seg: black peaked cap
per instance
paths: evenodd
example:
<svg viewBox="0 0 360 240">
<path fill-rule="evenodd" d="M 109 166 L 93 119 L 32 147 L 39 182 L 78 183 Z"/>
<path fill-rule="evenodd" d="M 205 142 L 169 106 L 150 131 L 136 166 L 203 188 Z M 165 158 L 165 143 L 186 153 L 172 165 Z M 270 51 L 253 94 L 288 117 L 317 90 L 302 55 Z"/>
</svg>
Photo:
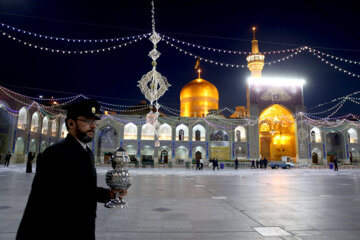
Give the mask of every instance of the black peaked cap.
<svg viewBox="0 0 360 240">
<path fill-rule="evenodd" d="M 100 105 L 96 100 L 92 99 L 85 99 L 87 100 L 83 100 L 61 107 L 66 110 L 67 110 L 67 118 L 71 119 L 75 119 L 80 116 L 83 116 L 96 119 L 96 120 L 100 120 L 100 117 L 95 114 L 99 114 L 100 109 Z"/>
</svg>

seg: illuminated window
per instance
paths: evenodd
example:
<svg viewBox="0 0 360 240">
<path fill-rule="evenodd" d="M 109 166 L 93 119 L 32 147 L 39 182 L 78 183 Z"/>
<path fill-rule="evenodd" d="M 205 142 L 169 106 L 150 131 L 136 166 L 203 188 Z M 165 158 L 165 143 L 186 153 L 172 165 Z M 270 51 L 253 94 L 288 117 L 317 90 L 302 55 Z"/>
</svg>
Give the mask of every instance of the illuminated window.
<svg viewBox="0 0 360 240">
<path fill-rule="evenodd" d="M 65 123 L 63 123 L 61 130 L 61 138 L 65 138 L 66 137 L 68 133 Z"/>
<path fill-rule="evenodd" d="M 159 140 L 171 140 L 172 138 L 172 130 L 169 124 L 163 123 L 165 124 L 162 124 L 159 128 Z"/>
<path fill-rule="evenodd" d="M 246 141 L 246 131 L 244 127 L 242 126 L 238 126 L 237 128 L 236 126 L 235 133 L 235 141 L 242 141 L 242 142 Z"/>
<path fill-rule="evenodd" d="M 39 132 L 40 119 L 39 114 L 40 113 L 36 112 L 32 115 L 31 126 L 31 131 L 34 132 Z"/>
<path fill-rule="evenodd" d="M 49 120 L 47 116 L 45 117 L 44 117 L 43 121 L 42 130 L 42 134 L 46 134 L 44 135 L 48 134 Z"/>
<path fill-rule="evenodd" d="M 205 129 L 202 125 L 198 124 L 199 125 L 194 126 L 192 130 L 193 134 L 193 141 L 205 141 L 206 130 Z"/>
<path fill-rule="evenodd" d="M 25 143 L 22 137 L 18 137 L 20 138 L 17 138 L 15 145 L 15 154 L 22 154 L 24 153 Z"/>
<path fill-rule="evenodd" d="M 189 131 L 187 126 L 183 124 L 180 124 L 180 125 L 176 127 L 176 140 L 179 141 L 188 141 L 188 137 Z"/>
<path fill-rule="evenodd" d="M 310 141 L 314 143 L 317 142 L 315 143 L 320 143 L 321 141 L 321 135 L 320 130 L 316 127 L 315 127 L 311 129 L 310 132 Z"/>
<path fill-rule="evenodd" d="M 357 143 L 358 141 L 357 133 L 355 129 L 352 128 L 348 130 L 348 139 L 349 143 Z"/>
<path fill-rule="evenodd" d="M 141 140 L 154 140 L 154 137 L 155 133 L 154 128 L 151 124 L 147 123 L 142 126 L 141 136 Z"/>
<path fill-rule="evenodd" d="M 28 120 L 28 116 L 27 111 L 24 107 L 20 109 L 19 114 L 18 123 L 17 128 L 22 129 L 26 129 Z"/>
<path fill-rule="evenodd" d="M 51 135 L 55 137 L 57 133 L 57 124 L 56 120 L 52 120 L 51 123 Z"/>
<path fill-rule="evenodd" d="M 129 123 L 125 125 L 124 130 L 124 139 L 125 139 L 132 140 L 130 139 L 136 140 L 137 138 L 137 126 L 133 123 Z"/>
</svg>

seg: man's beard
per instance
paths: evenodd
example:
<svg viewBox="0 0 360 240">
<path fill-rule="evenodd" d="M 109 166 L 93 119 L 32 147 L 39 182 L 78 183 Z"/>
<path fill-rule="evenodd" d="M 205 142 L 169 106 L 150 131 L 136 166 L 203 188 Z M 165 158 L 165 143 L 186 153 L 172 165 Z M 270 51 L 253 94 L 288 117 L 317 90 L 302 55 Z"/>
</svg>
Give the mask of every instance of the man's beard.
<svg viewBox="0 0 360 240">
<path fill-rule="evenodd" d="M 82 132 L 77 129 L 77 136 L 76 136 L 81 142 L 86 143 L 91 142 L 93 139 L 93 137 L 88 136 L 87 133 L 90 132 L 94 132 L 92 131 Z"/>
</svg>

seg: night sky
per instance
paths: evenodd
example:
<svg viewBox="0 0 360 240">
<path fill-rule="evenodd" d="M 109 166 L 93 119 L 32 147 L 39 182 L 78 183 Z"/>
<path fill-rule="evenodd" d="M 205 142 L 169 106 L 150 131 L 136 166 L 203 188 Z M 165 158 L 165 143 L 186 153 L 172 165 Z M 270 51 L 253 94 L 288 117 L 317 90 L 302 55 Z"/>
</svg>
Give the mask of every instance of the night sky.
<svg viewBox="0 0 360 240">
<path fill-rule="evenodd" d="M 162 0 L 155 0 L 156 31 L 165 35 L 191 43 L 214 48 L 251 52 L 252 26 L 257 26 L 256 36 L 259 41 L 260 51 L 268 51 L 290 49 L 305 45 L 336 56 L 360 62 L 360 27 L 360 21 L 354 1 L 342 1 L 337 4 L 326 1 L 260 1 Z M 152 48 L 151 42 L 146 39 L 119 49 L 91 55 L 68 55 L 51 53 L 30 48 L 0 35 L 0 85 L 20 93 L 32 96 L 43 96 L 65 97 L 80 93 L 110 103 L 130 105 L 139 103 L 144 98 L 136 82 L 152 68 L 148 53 Z M 0 21 L 12 26 L 40 34 L 71 38 L 93 39 L 121 37 L 147 33 L 151 31 L 151 1 L 126 0 L 116 1 L 64 1 L 0 0 Z M 308 52 L 304 52 L 286 61 L 264 67 L 262 76 L 277 76 L 302 78 L 306 80 L 304 91 L 305 106 L 309 108 L 356 91 L 360 90 L 360 79 L 338 71 L 327 65 Z M 159 42 L 158 49 L 162 54 L 158 60 L 157 69 L 172 85 L 159 102 L 176 109 L 180 108 L 179 94 L 184 85 L 197 77 L 194 67 L 196 59 L 182 53 L 163 42 Z M 251 72 L 246 68 L 229 68 L 217 66 L 207 63 L 201 63 L 202 77 L 212 83 L 218 88 L 220 97 L 219 108 L 228 107 L 233 109 L 239 105 L 246 105 L 246 80 Z M 74 50 L 94 49 L 114 45 L 114 43 L 103 44 L 87 43 L 73 44 L 61 41 L 54 41 L 36 38 L 2 28 L 0 29 L 25 41 L 46 47 Z M 177 44 L 181 48 L 200 56 L 217 61 L 235 64 L 246 64 L 246 56 L 211 52 Z M 332 63 L 356 74 L 360 74 L 360 66 L 329 59 Z M 336 116 L 348 113 L 360 113 L 358 104 L 347 102 Z M 271 61 L 287 56 L 288 54 L 266 55 L 265 61 Z M 330 104 L 323 107 L 309 110 L 309 112 L 323 111 L 335 104 Z"/>
</svg>

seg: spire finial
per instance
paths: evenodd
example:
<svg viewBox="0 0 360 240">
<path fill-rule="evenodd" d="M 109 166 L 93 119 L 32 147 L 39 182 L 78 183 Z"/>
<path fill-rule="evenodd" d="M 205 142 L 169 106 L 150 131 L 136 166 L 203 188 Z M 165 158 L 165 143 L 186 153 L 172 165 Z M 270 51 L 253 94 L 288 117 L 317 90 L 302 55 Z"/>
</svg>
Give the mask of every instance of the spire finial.
<svg viewBox="0 0 360 240">
<path fill-rule="evenodd" d="M 256 27 L 252 27 L 253 35 L 253 40 L 255 40 L 255 33 Z"/>
<path fill-rule="evenodd" d="M 197 71 L 198 71 L 198 77 L 200 80 L 201 76 L 201 71 L 200 66 Z"/>
</svg>

